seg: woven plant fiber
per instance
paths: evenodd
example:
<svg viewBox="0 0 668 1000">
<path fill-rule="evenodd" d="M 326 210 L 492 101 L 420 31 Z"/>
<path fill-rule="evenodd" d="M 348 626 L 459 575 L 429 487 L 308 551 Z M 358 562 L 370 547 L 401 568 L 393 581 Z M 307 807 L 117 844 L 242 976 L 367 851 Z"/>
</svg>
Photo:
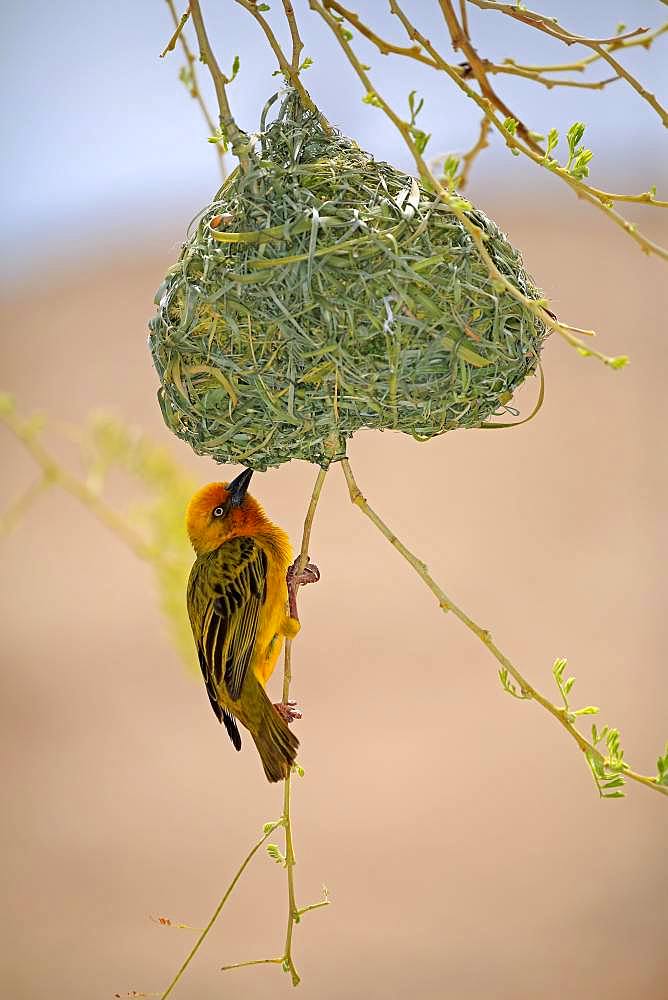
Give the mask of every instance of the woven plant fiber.
<svg viewBox="0 0 668 1000">
<path fill-rule="evenodd" d="M 232 172 L 200 218 L 156 296 L 158 310 L 150 325 L 150 346 L 161 384 L 159 396 L 165 423 L 199 454 L 261 470 L 297 458 L 324 465 L 344 454 L 346 441 L 360 428 L 399 430 L 421 441 L 456 428 L 477 427 L 506 406 L 515 390 L 536 368 L 546 328 L 521 301 L 495 287 L 468 231 L 435 194 L 413 178 L 364 152 L 351 140 L 325 127 L 317 113 L 305 109 L 291 93 L 270 125 L 263 119 L 253 142 L 249 168 Z M 500 272 L 529 298 L 540 298 L 517 252 L 490 219 L 473 207 L 467 215 L 485 233 L 487 249 Z"/>
</svg>

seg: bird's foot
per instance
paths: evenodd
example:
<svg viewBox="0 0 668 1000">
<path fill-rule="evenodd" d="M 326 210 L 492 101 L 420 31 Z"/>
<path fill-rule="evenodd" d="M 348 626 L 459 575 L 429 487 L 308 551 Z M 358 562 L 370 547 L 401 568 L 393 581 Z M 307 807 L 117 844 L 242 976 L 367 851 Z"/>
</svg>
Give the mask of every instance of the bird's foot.
<svg viewBox="0 0 668 1000">
<path fill-rule="evenodd" d="M 298 571 L 299 558 L 288 568 L 286 579 L 289 587 L 296 587 L 318 582 L 320 578 L 320 572 L 317 566 L 307 561 L 302 570 Z"/>
<path fill-rule="evenodd" d="M 308 561 L 300 571 L 299 567 L 299 556 L 295 561 L 288 569 L 286 575 L 290 614 L 298 622 L 299 618 L 297 607 L 297 594 L 299 587 L 308 584 L 318 582 L 320 578 L 320 573 L 318 567 Z"/>
<path fill-rule="evenodd" d="M 302 719 L 302 713 L 297 708 L 297 703 L 293 701 L 289 701 L 286 703 L 278 703 L 274 704 L 274 707 L 283 720 L 288 724 L 298 719 Z"/>
</svg>

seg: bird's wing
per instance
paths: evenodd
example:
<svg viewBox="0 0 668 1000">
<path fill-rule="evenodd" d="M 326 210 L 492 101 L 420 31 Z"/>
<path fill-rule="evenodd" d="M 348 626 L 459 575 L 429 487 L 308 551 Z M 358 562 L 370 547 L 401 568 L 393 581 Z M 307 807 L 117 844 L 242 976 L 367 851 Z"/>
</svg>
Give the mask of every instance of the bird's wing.
<svg viewBox="0 0 668 1000">
<path fill-rule="evenodd" d="M 237 742 L 227 723 L 218 696 L 218 689 L 223 680 L 232 701 L 238 700 L 250 663 L 257 633 L 260 611 L 266 597 L 267 558 L 263 550 L 251 537 L 232 539 L 213 552 L 199 557 L 192 571 L 188 589 L 188 604 L 200 662 L 210 700 L 217 717 L 225 723 L 233 743 Z"/>
</svg>

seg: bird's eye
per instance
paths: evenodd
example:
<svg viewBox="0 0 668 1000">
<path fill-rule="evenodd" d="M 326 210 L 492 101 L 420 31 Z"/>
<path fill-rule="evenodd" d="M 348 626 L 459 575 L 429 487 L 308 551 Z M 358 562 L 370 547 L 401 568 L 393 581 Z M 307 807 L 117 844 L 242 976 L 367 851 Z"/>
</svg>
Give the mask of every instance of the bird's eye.
<svg viewBox="0 0 668 1000">
<path fill-rule="evenodd" d="M 220 506 L 219 506 L 215 508 L 213 512 L 213 516 L 219 518 L 223 516 L 224 512 L 224 508 Z"/>
</svg>

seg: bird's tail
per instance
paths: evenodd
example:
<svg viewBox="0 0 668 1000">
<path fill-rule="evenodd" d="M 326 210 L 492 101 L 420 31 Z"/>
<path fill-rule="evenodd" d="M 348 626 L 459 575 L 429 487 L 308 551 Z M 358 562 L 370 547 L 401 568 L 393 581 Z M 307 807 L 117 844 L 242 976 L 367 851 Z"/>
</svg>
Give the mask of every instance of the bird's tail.
<svg viewBox="0 0 668 1000">
<path fill-rule="evenodd" d="M 277 782 L 286 778 L 296 757 L 299 741 L 278 713 L 262 689 L 265 703 L 263 707 L 262 719 L 257 731 L 251 733 L 259 753 L 267 779 L 271 782 Z"/>
</svg>

